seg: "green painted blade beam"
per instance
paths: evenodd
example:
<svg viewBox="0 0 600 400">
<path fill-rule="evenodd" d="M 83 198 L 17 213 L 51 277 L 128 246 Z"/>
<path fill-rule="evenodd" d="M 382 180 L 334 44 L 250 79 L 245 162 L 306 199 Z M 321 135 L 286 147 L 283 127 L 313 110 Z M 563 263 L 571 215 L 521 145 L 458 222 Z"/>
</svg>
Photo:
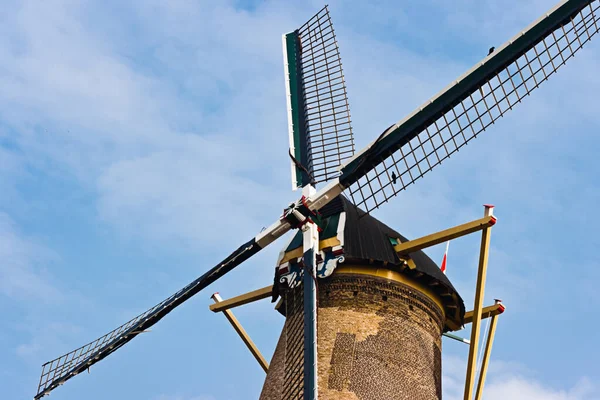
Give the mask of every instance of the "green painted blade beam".
<svg viewBox="0 0 600 400">
<path fill-rule="evenodd" d="M 302 165 L 308 165 L 307 143 L 306 132 L 304 126 L 304 117 L 305 113 L 302 95 L 302 86 L 300 68 L 300 56 L 298 31 L 286 34 L 282 36 L 283 46 L 285 72 L 286 97 L 288 117 L 288 127 L 290 147 L 290 154 Z M 310 183 L 307 173 L 297 166 L 293 160 L 291 161 L 292 185 L 293 190 L 301 188 Z"/>
<path fill-rule="evenodd" d="M 339 166 L 354 155 L 354 143 L 350 112 L 340 54 L 334 28 L 326 5 L 315 15 L 293 32 L 283 35 L 283 45 L 288 123 L 293 189 L 311 184 L 329 181 L 340 176 Z"/>
</svg>

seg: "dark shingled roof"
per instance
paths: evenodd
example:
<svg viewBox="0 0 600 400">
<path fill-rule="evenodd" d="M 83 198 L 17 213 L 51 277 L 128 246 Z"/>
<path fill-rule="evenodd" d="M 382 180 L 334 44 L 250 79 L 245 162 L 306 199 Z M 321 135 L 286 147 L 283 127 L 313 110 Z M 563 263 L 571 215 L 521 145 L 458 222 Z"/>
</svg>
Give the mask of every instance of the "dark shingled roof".
<svg viewBox="0 0 600 400">
<path fill-rule="evenodd" d="M 339 196 L 319 211 L 324 219 L 346 211 L 346 220 L 344 232 L 344 254 L 347 263 L 366 262 L 387 263 L 399 266 L 402 262 L 393 248 L 390 238 L 398 239 L 402 242 L 409 241 L 406 237 L 360 209 L 343 196 Z M 458 313 L 455 318 L 462 323 L 465 310 L 464 302 L 446 275 L 442 273 L 438 265 L 422 251 L 418 251 L 408 254 L 416 266 L 416 271 L 423 274 L 426 282 L 437 281 L 439 284 L 434 291 L 445 290 L 457 296 L 453 300 L 449 298 L 444 301 L 452 303 L 458 307 Z M 414 274 L 415 270 L 410 272 Z"/>
<path fill-rule="evenodd" d="M 388 238 L 400 239 L 402 243 L 409 240 L 407 238 L 357 207 L 343 196 L 339 196 L 319 211 L 324 218 L 346 211 L 346 223 L 344 235 L 344 252 L 346 259 L 359 260 L 371 260 L 396 264 L 401 263 Z M 416 263 L 417 270 L 441 282 L 453 291 L 457 292 L 446 275 L 442 273 L 438 265 L 421 250 L 413 253 L 409 253 L 409 257 Z"/>
<path fill-rule="evenodd" d="M 337 234 L 338 215 L 342 212 L 346 212 L 346 218 L 344 230 L 344 251 L 345 263 L 352 264 L 384 264 L 392 270 L 396 265 L 400 272 L 430 287 L 432 291 L 438 293 L 444 304 L 448 323 L 447 330 L 459 329 L 463 322 L 465 310 L 464 302 L 445 274 L 441 272 L 440 267 L 422 251 L 409 253 L 408 257 L 414 262 L 415 269 L 403 268 L 404 261 L 399 258 L 390 239 L 398 239 L 402 242 L 408 241 L 407 238 L 357 207 L 345 197 L 340 195 L 319 210 L 323 222 L 320 240 L 333 237 Z M 286 249 L 286 253 L 302 246 L 302 232 L 298 231 Z"/>
</svg>

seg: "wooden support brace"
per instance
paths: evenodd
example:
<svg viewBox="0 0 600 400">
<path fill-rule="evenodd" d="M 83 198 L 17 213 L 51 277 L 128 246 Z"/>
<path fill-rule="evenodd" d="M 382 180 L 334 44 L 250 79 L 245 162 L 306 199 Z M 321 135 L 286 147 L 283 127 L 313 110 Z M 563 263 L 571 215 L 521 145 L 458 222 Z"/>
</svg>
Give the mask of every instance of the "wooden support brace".
<svg viewBox="0 0 600 400">
<path fill-rule="evenodd" d="M 248 348 L 265 372 L 267 372 L 269 367 L 267 362 L 262 355 L 256 346 L 252 341 L 237 319 L 230 310 L 226 309 L 222 311 L 223 313 L 232 325 L 236 331 Z M 218 305 L 222 300 L 219 294 L 215 292 L 211 297 Z"/>
<path fill-rule="evenodd" d="M 483 308 L 481 318 L 484 319 L 488 318 L 502 314 L 505 310 L 505 306 L 501 303 L 495 303 L 497 304 Z M 472 323 L 473 317 L 473 310 L 465 313 L 464 320 L 464 325 Z"/>
<path fill-rule="evenodd" d="M 270 297 L 272 293 L 272 285 L 257 290 L 234 297 L 226 300 L 222 300 L 213 304 L 209 306 L 209 309 L 214 312 L 220 312 L 232 308 L 250 303 L 259 300 Z"/>
<path fill-rule="evenodd" d="M 480 324 L 481 320 L 487 271 L 487 265 L 491 232 L 491 228 L 488 226 L 482 228 L 482 233 L 480 253 L 478 271 L 475 292 L 475 298 L 472 321 L 470 342 L 465 383 L 464 400 L 471 400 L 473 392 L 473 382 L 476 371 L 476 360 L 480 330 Z M 484 217 L 492 217 L 493 207 L 486 205 Z"/>
<path fill-rule="evenodd" d="M 497 322 L 497 313 L 491 317 L 489 331 L 486 343 L 485 351 L 483 357 L 475 396 L 475 400 L 481 400 L 484 386 L 492 348 Z M 500 301 L 496 300 L 496 305 L 501 305 Z"/>
<path fill-rule="evenodd" d="M 394 246 L 394 250 L 400 255 L 410 253 L 460 237 L 467 235 L 471 233 L 486 229 L 492 226 L 496 223 L 496 218 L 492 215 L 488 215 L 483 218 L 476 220 L 451 228 L 435 233 L 416 239 L 400 243 Z"/>
</svg>

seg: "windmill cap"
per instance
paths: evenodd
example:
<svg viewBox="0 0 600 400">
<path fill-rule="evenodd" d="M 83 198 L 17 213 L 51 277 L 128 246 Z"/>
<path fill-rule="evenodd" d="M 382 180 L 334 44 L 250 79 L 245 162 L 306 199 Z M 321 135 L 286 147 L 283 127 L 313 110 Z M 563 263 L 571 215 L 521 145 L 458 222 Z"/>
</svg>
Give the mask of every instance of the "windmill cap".
<svg viewBox="0 0 600 400">
<path fill-rule="evenodd" d="M 374 268 L 394 269 L 401 265 L 409 265 L 409 259 L 413 268 L 399 268 L 401 273 L 422 283 L 441 298 L 446 316 L 446 320 L 457 326 L 462 324 L 462 320 L 465 312 L 463 300 L 448 278 L 440 269 L 436 263 L 420 250 L 408 253 L 408 259 L 400 258 L 394 249 L 394 242 L 404 242 L 408 239 L 395 230 L 360 209 L 344 196 L 340 195 L 318 211 L 326 223 L 319 240 L 336 239 L 334 246 L 339 246 L 347 265 L 361 264 L 370 266 Z M 302 234 L 299 230 L 295 236 L 284 250 L 282 259 L 297 259 L 299 253 L 294 250 L 302 248 Z"/>
</svg>

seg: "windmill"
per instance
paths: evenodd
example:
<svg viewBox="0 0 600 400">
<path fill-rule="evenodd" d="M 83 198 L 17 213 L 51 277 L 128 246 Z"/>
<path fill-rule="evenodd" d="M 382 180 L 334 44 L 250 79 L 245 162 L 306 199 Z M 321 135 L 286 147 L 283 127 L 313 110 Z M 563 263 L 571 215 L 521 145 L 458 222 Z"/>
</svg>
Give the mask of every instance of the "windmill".
<svg viewBox="0 0 600 400">
<path fill-rule="evenodd" d="M 410 241 L 372 217 L 369 213 L 387 202 L 464 146 L 518 104 L 559 69 L 599 31 L 600 1 L 567 0 L 560 3 L 508 42 L 490 51 L 484 59 L 404 119 L 384 130 L 363 150 L 355 155 L 349 109 L 337 41 L 327 9 L 323 9 L 298 29 L 283 36 L 293 189 L 302 188 L 302 197 L 285 209 L 282 216 L 200 277 L 157 305 L 103 336 L 44 365 L 35 399 L 40 398 L 104 358 L 155 324 L 178 306 L 291 230 L 298 229 L 278 260 L 272 294 L 275 299 L 281 296 L 279 311 L 287 317 L 283 334 L 270 367 L 262 397 L 266 399 L 317 398 L 320 386 L 333 392 L 361 393 L 359 398 L 370 398 L 369 384 L 354 371 L 349 358 L 358 357 L 362 371 L 377 373 L 390 369 L 407 380 L 389 384 L 389 391 L 413 388 L 412 398 L 440 398 L 438 342 L 442 332 L 458 330 L 470 318 L 473 324 L 465 398 L 471 399 L 473 377 L 472 360 L 477 348 L 479 323 L 482 317 L 497 315 L 503 307 L 482 307 L 486 253 L 481 260 L 474 311 L 469 316 L 459 295 L 450 282 L 420 250 L 427 245 L 454 237 L 456 230 L 422 238 L 421 242 Z M 373 365 L 365 354 L 386 350 L 375 334 L 355 321 L 360 330 L 327 338 L 323 328 L 339 330 L 344 323 L 326 308 L 341 310 L 347 318 L 358 308 L 365 309 L 377 308 L 376 316 L 386 323 L 395 318 L 412 321 L 402 335 L 394 336 L 396 343 L 407 335 L 430 335 L 415 343 L 422 346 L 415 359 L 386 360 L 384 365 Z M 489 229 L 496 220 L 487 206 L 484 218 L 462 227 L 461 233 L 483 231 L 482 243 L 489 243 Z M 318 349 L 330 351 L 330 366 L 322 362 Z M 349 348 L 364 348 L 357 353 L 347 352 Z M 398 309 L 408 311 L 400 316 L 393 313 Z M 419 376 L 422 380 L 410 381 L 410 376 Z M 365 238 L 373 244 L 368 249 Z"/>
</svg>

